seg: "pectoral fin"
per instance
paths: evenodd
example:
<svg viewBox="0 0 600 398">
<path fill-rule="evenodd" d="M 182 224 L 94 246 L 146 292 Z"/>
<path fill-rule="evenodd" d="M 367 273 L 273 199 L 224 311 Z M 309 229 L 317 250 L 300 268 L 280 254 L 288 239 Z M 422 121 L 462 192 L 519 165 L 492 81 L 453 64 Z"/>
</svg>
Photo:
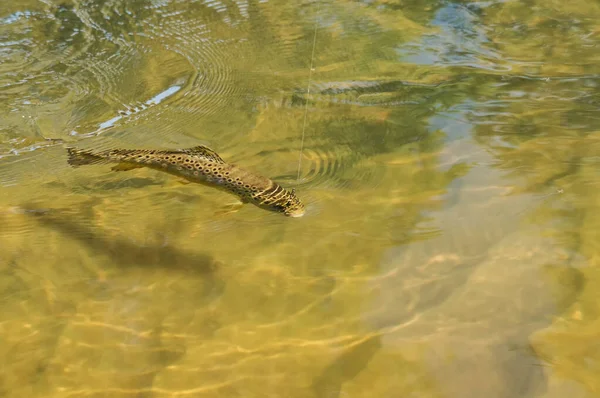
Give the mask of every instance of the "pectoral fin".
<svg viewBox="0 0 600 398">
<path fill-rule="evenodd" d="M 138 168 L 145 167 L 142 165 L 140 165 L 132 163 L 120 163 L 110 169 L 113 171 L 126 171 Z"/>
</svg>

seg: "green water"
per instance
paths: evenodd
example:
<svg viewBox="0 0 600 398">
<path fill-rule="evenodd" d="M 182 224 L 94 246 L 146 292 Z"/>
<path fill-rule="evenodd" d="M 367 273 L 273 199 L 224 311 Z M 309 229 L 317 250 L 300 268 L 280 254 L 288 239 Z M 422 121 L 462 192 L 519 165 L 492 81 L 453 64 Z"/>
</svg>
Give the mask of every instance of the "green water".
<svg viewBox="0 0 600 398">
<path fill-rule="evenodd" d="M 589 1 L 416 1 L 102 0 L 0 2 L 0 397 L 408 397 L 463 398 L 596 397 L 600 392 L 598 335 L 600 331 L 600 3 Z M 292 219 L 248 205 L 234 213 L 222 211 L 235 197 L 195 184 L 181 185 L 173 176 L 143 169 L 115 173 L 103 165 L 73 168 L 66 164 L 65 145 L 100 150 L 115 148 L 183 148 L 205 143 L 226 159 L 294 189 L 308 208 L 304 217 Z"/>
</svg>

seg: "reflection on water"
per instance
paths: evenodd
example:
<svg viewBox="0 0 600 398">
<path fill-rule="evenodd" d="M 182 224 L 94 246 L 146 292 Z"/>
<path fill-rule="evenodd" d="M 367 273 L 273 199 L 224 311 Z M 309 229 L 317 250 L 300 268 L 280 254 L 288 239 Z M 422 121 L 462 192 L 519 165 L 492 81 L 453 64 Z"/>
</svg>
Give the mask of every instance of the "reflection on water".
<svg viewBox="0 0 600 398">
<path fill-rule="evenodd" d="M 273 397 L 588 397 L 600 388 L 594 337 L 600 330 L 596 264 L 600 256 L 599 176 L 598 61 L 600 8 L 595 2 L 417 1 L 282 1 L 25 0 L 0 4 L 0 348 L 4 366 L 0 379 L 0 396 Z M 113 173 L 105 166 L 74 170 L 66 164 L 65 145 L 100 150 L 114 148 L 184 148 L 206 143 L 225 158 L 295 189 L 307 206 L 305 218 L 288 219 L 247 206 L 235 213 L 218 212 L 231 199 L 227 194 L 194 184 L 184 185 L 152 169 Z"/>
</svg>

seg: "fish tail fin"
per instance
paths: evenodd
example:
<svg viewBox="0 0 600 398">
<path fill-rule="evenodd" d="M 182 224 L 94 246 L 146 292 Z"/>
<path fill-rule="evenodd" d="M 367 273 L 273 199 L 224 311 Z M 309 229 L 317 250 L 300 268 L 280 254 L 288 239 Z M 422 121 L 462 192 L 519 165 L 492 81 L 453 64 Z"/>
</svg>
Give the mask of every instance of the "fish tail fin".
<svg viewBox="0 0 600 398">
<path fill-rule="evenodd" d="M 83 150 L 70 147 L 67 148 L 68 157 L 67 161 L 70 165 L 75 167 L 78 166 L 94 164 L 105 163 L 107 162 L 107 159 L 99 155 L 87 150 Z"/>
</svg>

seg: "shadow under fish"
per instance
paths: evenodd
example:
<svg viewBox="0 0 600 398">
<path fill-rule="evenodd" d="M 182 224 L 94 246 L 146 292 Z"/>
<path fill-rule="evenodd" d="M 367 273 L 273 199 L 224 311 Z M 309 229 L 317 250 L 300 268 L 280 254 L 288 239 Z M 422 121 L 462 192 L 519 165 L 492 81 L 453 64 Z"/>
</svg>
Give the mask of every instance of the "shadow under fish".
<svg viewBox="0 0 600 398">
<path fill-rule="evenodd" d="M 53 209 L 38 210 L 40 209 L 26 208 L 25 213 L 35 219 L 39 224 L 57 231 L 70 238 L 83 244 L 97 255 L 108 257 L 113 265 L 124 269 L 132 267 L 155 269 L 167 269 L 172 272 L 177 272 L 200 276 L 205 282 L 206 289 L 205 294 L 211 297 L 220 296 L 224 288 L 224 282 L 217 276 L 220 263 L 211 256 L 205 253 L 191 253 L 166 245 L 159 245 L 139 246 L 124 237 L 109 237 L 104 233 L 95 231 L 90 222 L 83 219 L 79 222 L 74 221 L 72 213 Z"/>
</svg>

